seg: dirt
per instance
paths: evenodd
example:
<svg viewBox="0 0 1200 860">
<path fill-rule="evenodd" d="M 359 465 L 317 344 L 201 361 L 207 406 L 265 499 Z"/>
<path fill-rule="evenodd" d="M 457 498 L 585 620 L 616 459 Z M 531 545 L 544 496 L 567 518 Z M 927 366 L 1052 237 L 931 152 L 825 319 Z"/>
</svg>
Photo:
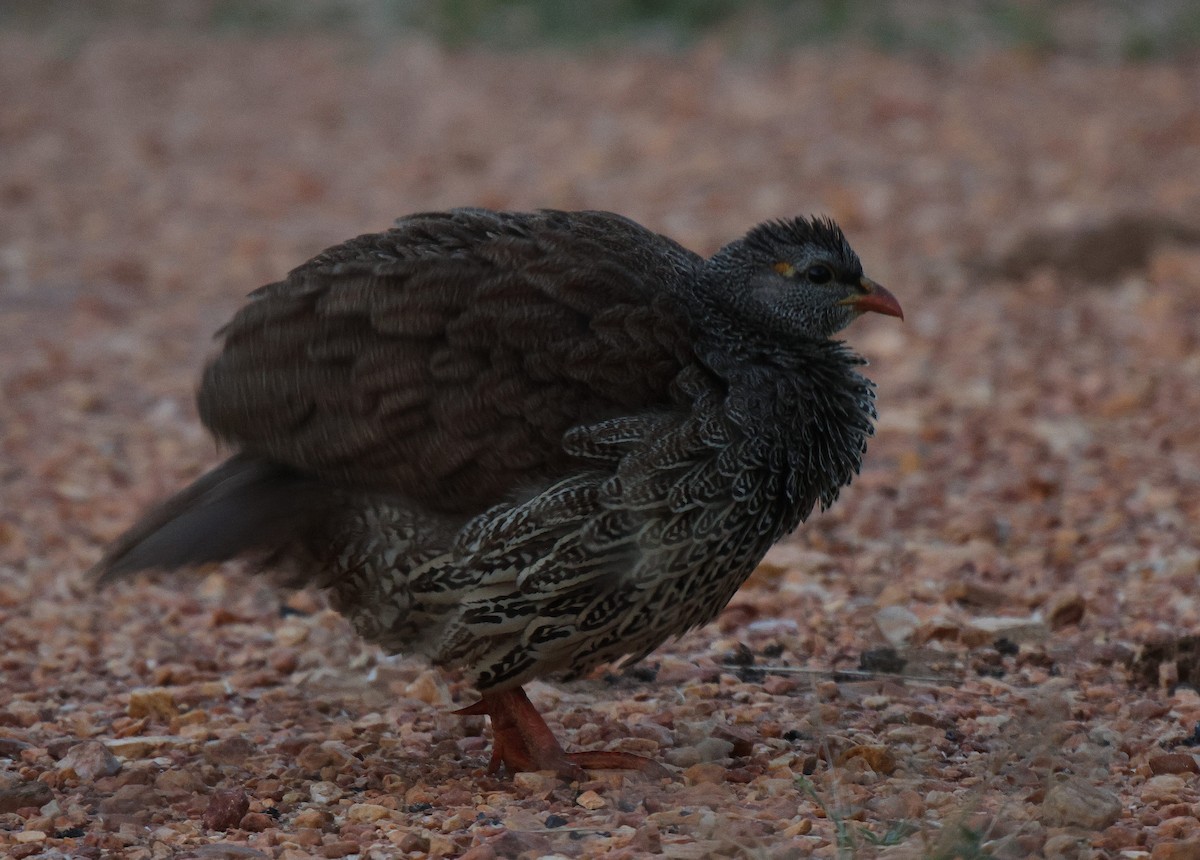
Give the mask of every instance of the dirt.
<svg viewBox="0 0 1200 860">
<path fill-rule="evenodd" d="M 830 47 L 752 64 L 706 44 L 682 54 L 447 51 L 423 40 L 363 46 L 342 38 L 224 37 L 185 32 L 109 30 L 72 43 L 48 34 L 0 34 L 0 621 L 0 854 L 27 857 L 609 857 L 1184 857 L 1200 838 L 1200 694 L 1196 692 L 1200 494 L 1200 62 L 1128 65 L 1000 52 L 937 62 Z M 837 504 L 778 546 L 717 622 L 657 651 L 645 664 L 569 685 L 531 684 L 530 695 L 568 748 L 615 747 L 662 760 L 674 776 L 661 782 L 605 772 L 573 785 L 546 775 L 488 776 L 485 725 L 449 714 L 474 696 L 461 681 L 363 646 L 314 594 L 288 595 L 231 567 L 92 590 L 82 574 L 138 512 L 221 458 L 196 418 L 192 395 L 213 332 L 251 291 L 326 246 L 416 210 L 459 205 L 614 209 L 707 252 L 766 218 L 821 211 L 839 219 L 872 275 L 901 299 L 907 320 L 863 319 L 846 332 L 878 385 L 880 421 L 863 473 Z"/>
</svg>

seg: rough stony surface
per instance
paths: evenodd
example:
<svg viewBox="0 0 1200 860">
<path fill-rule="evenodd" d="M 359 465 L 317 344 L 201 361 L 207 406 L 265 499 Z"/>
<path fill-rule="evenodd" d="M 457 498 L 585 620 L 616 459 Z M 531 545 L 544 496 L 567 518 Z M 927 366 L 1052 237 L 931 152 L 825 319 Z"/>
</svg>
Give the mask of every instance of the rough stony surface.
<svg viewBox="0 0 1200 860">
<path fill-rule="evenodd" d="M 1200 213 L 1200 63 L 1120 66 L 1003 53 L 929 63 L 837 49 L 752 65 L 705 46 L 680 55 L 449 52 L 419 40 L 369 49 L 336 39 L 113 32 L 85 37 L 0 35 L 0 617 L 0 854 L 12 857 L 610 857 L 816 856 L 1191 857 L 1200 834 L 1198 666 L 1200 548 L 1200 248 L 1191 236 Z M 449 714 L 473 698 L 461 682 L 362 646 L 314 594 L 288 594 L 230 568 L 92 592 L 80 575 L 139 510 L 218 460 L 190 400 L 212 334 L 248 292 L 325 246 L 415 210 L 458 204 L 615 208 L 704 250 L 768 217 L 823 210 L 840 219 L 873 275 L 901 298 L 908 322 L 862 319 L 846 335 L 871 361 L 882 413 L 864 473 L 837 505 L 775 550 L 716 623 L 658 651 L 642 665 L 567 686 L 532 684 L 529 694 L 570 748 L 613 746 L 666 761 L 676 776 L 660 783 L 605 772 L 573 785 L 543 774 L 490 778 L 483 721 Z M 1068 237 L 1049 251 L 1039 236 Z"/>
</svg>

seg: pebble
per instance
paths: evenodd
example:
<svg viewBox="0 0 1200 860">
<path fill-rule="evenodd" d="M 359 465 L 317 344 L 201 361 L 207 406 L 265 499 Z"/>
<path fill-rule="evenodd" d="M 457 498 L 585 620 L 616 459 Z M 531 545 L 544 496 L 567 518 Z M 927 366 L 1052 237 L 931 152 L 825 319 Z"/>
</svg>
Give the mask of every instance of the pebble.
<svg viewBox="0 0 1200 860">
<path fill-rule="evenodd" d="M 293 822 L 296 827 L 318 830 L 324 830 L 332 827 L 335 822 L 334 816 L 326 810 L 310 808 L 299 811 L 295 816 Z"/>
<path fill-rule="evenodd" d="M 1056 630 L 1079 623 L 1085 614 L 1086 604 L 1083 596 L 1073 590 L 1055 595 L 1046 606 L 1045 615 L 1050 628 Z"/>
<path fill-rule="evenodd" d="M 683 772 L 683 777 L 687 783 L 692 785 L 701 784 L 719 784 L 726 781 L 727 769 L 722 765 L 710 762 L 702 762 L 691 766 Z"/>
<path fill-rule="evenodd" d="M 727 758 L 732 754 L 735 744 L 731 741 L 715 737 L 708 737 L 693 746 L 700 756 L 699 761 L 704 762 L 716 761 Z"/>
<path fill-rule="evenodd" d="M 769 619 L 761 619 L 750 622 L 747 626 L 748 633 L 758 636 L 766 637 L 773 636 L 796 636 L 799 631 L 799 625 L 794 619 L 786 618 L 771 618 Z"/>
<path fill-rule="evenodd" d="M 1156 775 L 1167 774 L 1194 773 L 1200 772 L 1200 768 L 1194 755 L 1186 753 L 1165 753 L 1151 756 L 1148 760 L 1148 765 L 1152 773 Z"/>
<path fill-rule="evenodd" d="M 66 775 L 73 773 L 82 782 L 92 782 L 97 778 L 116 774 L 123 766 L 106 745 L 96 740 L 85 740 L 71 747 L 59 763 L 59 770 Z"/>
<path fill-rule="evenodd" d="M 196 860 L 266 860 L 270 856 L 249 846 L 223 843 L 212 843 L 188 849 L 187 856 Z M 295 854 L 288 856 L 288 849 L 279 855 L 278 860 L 299 860 Z M 302 854 L 303 860 L 311 860 L 310 855 Z"/>
<path fill-rule="evenodd" d="M 366 803 L 357 803 L 350 806 L 346 814 L 349 819 L 357 821 L 368 822 L 372 822 L 389 817 L 394 813 L 392 809 L 378 804 Z"/>
<path fill-rule="evenodd" d="M 243 816 L 238 825 L 239 829 L 251 832 L 259 833 L 268 830 L 276 825 L 275 819 L 265 813 L 257 812 L 249 812 Z"/>
<path fill-rule="evenodd" d="M 786 839 L 809 834 L 814 826 L 811 818 L 805 818 L 786 828 L 782 834 Z"/>
<path fill-rule="evenodd" d="M 405 687 L 404 694 L 409 697 L 434 706 L 444 706 L 451 702 L 450 692 L 440 672 L 436 670 L 428 670 L 423 672 L 412 682 Z"/>
<path fill-rule="evenodd" d="M 203 751 L 204 758 L 212 764 L 225 765 L 239 765 L 245 763 L 246 759 L 256 752 L 257 746 L 247 738 L 238 736 L 211 742 L 205 745 Z"/>
<path fill-rule="evenodd" d="M 1089 840 L 1076 834 L 1068 833 L 1059 833 L 1048 838 L 1043 845 L 1042 854 L 1046 860 L 1083 860 L 1091 856 L 1089 845 Z"/>
<path fill-rule="evenodd" d="M 286 648 L 291 648 L 303 644 L 309 637 L 309 627 L 302 623 L 291 622 L 280 625 L 275 632 L 275 643 Z"/>
<path fill-rule="evenodd" d="M 1150 855 L 1150 860 L 1200 860 L 1200 840 L 1187 840 L 1185 841 L 1164 842 L 1155 845 Z"/>
<path fill-rule="evenodd" d="M 914 633 L 920 625 L 920 619 L 911 611 L 901 606 L 894 605 L 885 607 L 876 612 L 873 619 L 876 627 L 880 633 L 889 644 L 896 648 L 904 647 L 909 643 Z"/>
<path fill-rule="evenodd" d="M 1153 776 L 1144 783 L 1140 792 L 1141 799 L 1147 803 L 1171 803 L 1179 800 L 1186 784 L 1183 778 L 1174 774 L 1163 774 Z"/>
<path fill-rule="evenodd" d="M 895 757 L 888 748 L 882 746 L 858 745 L 849 748 L 838 757 L 838 765 L 844 765 L 853 759 L 859 758 L 866 762 L 872 770 L 879 774 L 889 775 L 895 771 L 897 764 Z"/>
<path fill-rule="evenodd" d="M 296 764 L 304 770 L 317 773 L 328 766 L 337 770 L 347 770 L 356 759 L 338 742 L 331 741 L 323 743 L 307 745 L 296 757 Z"/>
<path fill-rule="evenodd" d="M 191 741 L 187 738 L 174 735 L 151 735 L 147 736 L 136 736 L 104 741 L 110 752 L 122 758 L 131 760 L 142 759 L 163 748 L 177 748 L 189 745 Z"/>
<path fill-rule="evenodd" d="M 1037 618 L 1029 617 L 989 616 L 972 619 L 964 633 L 964 641 L 968 644 L 987 644 L 1002 636 L 1016 642 L 1042 642 L 1048 637 L 1048 626 Z"/>
<path fill-rule="evenodd" d="M 513 775 L 513 785 L 524 794 L 538 795 L 551 792 L 559 786 L 560 780 L 552 772 L 523 772 Z"/>
<path fill-rule="evenodd" d="M 313 803 L 324 805 L 330 805 L 337 802 L 345 793 L 335 783 L 327 781 L 319 781 L 310 785 L 309 790 L 309 796 Z"/>
<path fill-rule="evenodd" d="M 131 691 L 127 711 L 128 716 L 134 719 L 139 719 L 144 717 L 168 722 L 180 713 L 170 690 L 160 687 L 135 689 Z"/>
<path fill-rule="evenodd" d="M 595 810 L 607 806 L 607 801 L 594 790 L 582 792 L 576 800 L 577 805 L 590 810 Z"/>
<path fill-rule="evenodd" d="M 30 744 L 26 743 L 15 738 L 0 737 L 0 757 L 14 759 L 19 757 L 22 751 L 29 748 Z"/>
<path fill-rule="evenodd" d="M 1123 807 L 1117 796 L 1108 790 L 1097 787 L 1077 777 L 1072 777 L 1055 784 L 1047 791 L 1042 806 L 1042 821 L 1049 826 L 1073 826 L 1096 830 L 1101 830 L 1113 824 L 1119 816 Z"/>
<path fill-rule="evenodd" d="M 225 831 L 236 826 L 249 811 L 249 800 L 244 790 L 236 788 L 219 790 L 213 794 L 201 819 L 204 826 L 209 830 Z"/>
<path fill-rule="evenodd" d="M 15 834 L 15 840 L 20 843 L 30 843 L 43 841 L 47 838 L 47 834 L 43 831 L 39 830 L 24 830 Z"/>
<path fill-rule="evenodd" d="M 496 860 L 497 855 L 494 849 L 489 845 L 478 845 L 469 849 L 460 856 L 459 860 Z"/>
<path fill-rule="evenodd" d="M 1188 814 L 1167 818 L 1159 823 L 1155 828 L 1155 836 L 1160 839 L 1178 839 L 1192 836 L 1195 831 L 1200 828 L 1200 824 L 1194 815 Z"/>
<path fill-rule="evenodd" d="M 197 774 L 190 770 L 182 769 L 168 769 L 159 774 L 154 783 L 155 788 L 165 796 L 178 798 L 186 795 L 199 794 L 206 791 L 206 786 Z"/>
<path fill-rule="evenodd" d="M 36 781 L 15 784 L 8 787 L 0 788 L 0 814 L 15 812 L 19 809 L 30 807 L 41 807 L 54 799 L 53 791 L 44 783 Z"/>
<path fill-rule="evenodd" d="M 148 815 L 162 804 L 162 797 L 156 790 L 149 786 L 136 784 L 128 784 L 120 787 L 111 796 L 99 801 L 98 808 L 100 812 L 107 815 Z"/>
</svg>

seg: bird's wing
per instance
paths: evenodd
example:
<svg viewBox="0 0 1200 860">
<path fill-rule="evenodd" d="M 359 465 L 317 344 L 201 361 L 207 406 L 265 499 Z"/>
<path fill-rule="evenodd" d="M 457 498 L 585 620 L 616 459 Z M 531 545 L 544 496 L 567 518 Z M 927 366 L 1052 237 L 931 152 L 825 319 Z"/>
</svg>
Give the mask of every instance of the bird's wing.
<svg viewBox="0 0 1200 860">
<path fill-rule="evenodd" d="M 404 218 L 389 232 L 364 236 L 330 249 L 276 283 L 261 288 L 223 330 L 224 348 L 205 373 L 198 399 L 202 420 L 219 438 L 245 451 L 306 471 L 332 483 L 396 492 L 435 509 L 471 514 L 499 501 L 533 491 L 561 473 L 571 461 L 561 441 L 569 427 L 669 403 L 672 381 L 690 358 L 687 321 L 666 287 L 694 276 L 700 258 L 668 240 L 614 214 L 540 212 L 517 216 L 472 209 Z"/>
</svg>

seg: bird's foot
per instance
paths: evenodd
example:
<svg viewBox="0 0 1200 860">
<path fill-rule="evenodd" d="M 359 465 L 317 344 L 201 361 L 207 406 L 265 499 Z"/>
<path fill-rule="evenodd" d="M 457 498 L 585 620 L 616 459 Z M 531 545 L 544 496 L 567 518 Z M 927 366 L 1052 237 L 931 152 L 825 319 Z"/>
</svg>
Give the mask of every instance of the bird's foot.
<svg viewBox="0 0 1200 860">
<path fill-rule="evenodd" d="M 628 753 L 608 751 L 565 752 L 541 716 L 520 688 L 494 693 L 484 693 L 480 701 L 454 712 L 460 716 L 485 715 L 491 719 L 493 731 L 493 751 L 487 772 L 496 773 L 502 765 L 509 774 L 547 770 L 567 779 L 578 780 L 584 777 L 584 769 L 618 769 L 635 770 L 655 779 L 670 776 L 664 767 L 650 759 Z"/>
</svg>

